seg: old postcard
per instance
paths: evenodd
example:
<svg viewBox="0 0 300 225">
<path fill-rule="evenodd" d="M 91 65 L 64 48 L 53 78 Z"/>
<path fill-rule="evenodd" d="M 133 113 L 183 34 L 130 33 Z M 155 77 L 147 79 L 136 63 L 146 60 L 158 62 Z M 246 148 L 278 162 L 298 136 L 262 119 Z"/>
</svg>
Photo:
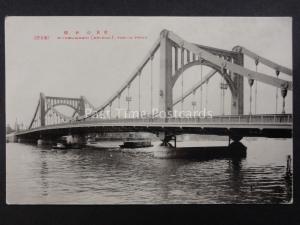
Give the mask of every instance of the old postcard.
<svg viewBox="0 0 300 225">
<path fill-rule="evenodd" d="M 8 16 L 5 20 L 6 138 L 6 204 L 221 204 L 293 204 L 293 122 L 292 19 L 287 17 L 26 17 Z"/>
</svg>

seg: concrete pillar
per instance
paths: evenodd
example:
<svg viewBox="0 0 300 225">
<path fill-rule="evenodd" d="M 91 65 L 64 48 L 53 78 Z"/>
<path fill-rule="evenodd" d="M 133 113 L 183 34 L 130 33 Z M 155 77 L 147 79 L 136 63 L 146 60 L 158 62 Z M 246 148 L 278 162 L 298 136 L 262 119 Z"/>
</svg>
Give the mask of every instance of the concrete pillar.
<svg viewBox="0 0 300 225">
<path fill-rule="evenodd" d="M 172 115 L 173 106 L 172 85 L 172 44 L 170 40 L 168 38 L 168 32 L 167 30 L 163 30 L 160 35 L 160 80 L 159 101 L 159 111 L 165 112 L 167 116 Z"/>
<path fill-rule="evenodd" d="M 43 97 L 43 95 L 44 94 L 40 93 L 40 116 L 41 126 L 45 126 L 45 101 Z"/>
<path fill-rule="evenodd" d="M 231 114 L 234 115 L 240 115 L 244 114 L 244 79 L 241 75 L 234 73 L 231 78 L 234 84 L 236 91 L 236 93 L 232 93 L 231 108 Z M 244 64 L 244 57 L 242 53 L 238 53 L 237 56 L 233 57 L 233 63 L 243 66 Z M 236 47 L 232 50 L 238 52 L 239 49 Z"/>
</svg>

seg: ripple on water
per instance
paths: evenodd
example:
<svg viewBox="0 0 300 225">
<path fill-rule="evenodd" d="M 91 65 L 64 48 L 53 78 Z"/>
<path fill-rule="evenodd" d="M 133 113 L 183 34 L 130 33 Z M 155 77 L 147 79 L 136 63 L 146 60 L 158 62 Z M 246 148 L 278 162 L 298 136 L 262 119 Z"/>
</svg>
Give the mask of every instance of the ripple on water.
<svg viewBox="0 0 300 225">
<path fill-rule="evenodd" d="M 7 176 L 7 202 L 14 204 L 41 204 L 45 203 L 66 204 L 162 204 L 185 203 L 285 203 L 291 202 L 291 184 L 284 179 L 286 160 L 286 155 L 292 155 L 292 140 L 279 140 L 259 139 L 255 141 L 245 140 L 244 144 L 248 147 L 246 159 L 240 160 L 221 159 L 215 160 L 157 159 L 152 156 L 156 148 L 157 142 L 153 147 L 137 149 L 118 149 L 114 148 L 102 149 L 89 148 L 82 150 L 75 149 L 63 151 L 37 148 L 36 146 L 13 143 L 7 143 L 7 166 L 6 170 Z M 179 145 L 185 144 L 196 147 L 197 142 L 181 143 Z"/>
</svg>

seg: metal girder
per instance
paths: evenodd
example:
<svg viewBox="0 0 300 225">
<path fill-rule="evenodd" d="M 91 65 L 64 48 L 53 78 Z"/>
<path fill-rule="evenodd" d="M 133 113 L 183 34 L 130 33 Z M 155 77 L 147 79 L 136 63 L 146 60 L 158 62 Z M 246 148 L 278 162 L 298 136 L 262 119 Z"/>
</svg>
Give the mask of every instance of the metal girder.
<svg viewBox="0 0 300 225">
<path fill-rule="evenodd" d="M 227 61 L 214 55 L 207 51 L 201 48 L 194 44 L 188 42 L 182 39 L 182 38 L 170 31 L 168 31 L 168 38 L 179 45 L 193 53 L 200 56 L 200 57 L 217 65 L 224 69 L 227 69 L 234 73 L 236 73 L 249 79 L 257 80 L 264 83 L 277 87 L 281 88 L 282 87 L 289 89 L 287 90 L 292 90 L 292 82 L 270 76 L 263 73 L 256 72 L 243 67 L 233 63 Z"/>
<path fill-rule="evenodd" d="M 213 69 L 204 77 L 204 78 L 201 83 L 201 81 L 200 81 L 195 84 L 192 88 L 184 93 L 183 97 L 180 97 L 176 99 L 173 103 L 173 106 L 177 104 L 183 100 L 195 91 L 204 84 L 216 73 L 217 73 L 217 71 Z"/>
<path fill-rule="evenodd" d="M 95 106 L 91 103 L 89 102 L 85 96 L 82 96 L 83 99 L 85 103 L 86 103 L 94 110 L 95 110 Z"/>
<path fill-rule="evenodd" d="M 40 101 L 39 99 L 38 104 L 35 111 L 33 118 L 28 128 L 29 129 L 31 129 L 32 126 L 37 114 L 38 110 L 40 106 Z"/>
<path fill-rule="evenodd" d="M 234 129 L 261 129 L 273 131 L 279 130 L 279 131 L 283 129 L 292 131 L 293 127 L 293 118 L 292 114 L 262 114 L 260 115 L 245 115 L 225 116 L 221 116 L 209 118 L 177 118 L 173 117 L 167 122 L 160 118 L 136 119 L 119 119 L 113 120 L 109 119 L 105 120 L 98 120 L 84 121 L 72 123 L 50 125 L 45 127 L 39 127 L 34 129 L 18 132 L 17 135 L 21 135 L 44 131 L 48 132 L 62 130 L 68 131 L 70 129 L 85 129 L 87 130 L 99 127 L 106 127 L 107 131 L 112 130 L 118 127 L 123 127 L 126 129 L 134 129 L 139 127 L 145 130 L 151 128 L 157 131 L 161 128 L 170 129 L 184 128 L 186 129 L 190 128 L 205 129 L 207 128 L 212 129 L 227 129 L 225 130 Z"/>
<path fill-rule="evenodd" d="M 240 52 L 255 60 L 258 60 L 258 62 L 263 64 L 274 69 L 275 70 L 291 76 L 292 76 L 292 70 L 286 67 L 280 65 L 263 57 L 260 56 L 253 52 L 249 50 L 244 47 L 240 46 L 235 46 L 239 49 L 239 53 Z"/>
<path fill-rule="evenodd" d="M 41 107 L 45 107 L 44 114 L 44 118 L 46 118 L 48 111 L 52 110 L 53 114 L 54 114 L 60 119 L 67 120 L 65 121 L 72 120 L 74 115 L 79 112 L 80 108 L 80 104 L 83 100 L 84 104 L 88 104 L 91 108 L 95 109 L 95 107 L 88 101 L 86 97 L 82 96 L 79 98 L 71 98 L 47 96 L 43 93 L 40 93 L 40 98 L 33 117 L 28 128 L 29 129 L 31 129 L 37 116 L 38 111 L 41 110 Z M 57 105 L 65 105 L 70 107 L 74 109 L 74 113 L 72 117 L 67 116 L 55 109 L 56 104 Z M 42 116 L 40 120 L 43 120 Z"/>
<path fill-rule="evenodd" d="M 55 109 L 53 105 L 49 102 L 47 97 L 42 93 L 42 95 L 41 93 L 43 99 L 44 99 L 47 106 L 48 107 L 55 113 L 59 116 L 65 120 L 71 120 L 72 118 L 65 115 L 61 113 L 57 110 Z"/>
<path fill-rule="evenodd" d="M 197 44 L 193 43 L 200 48 L 201 48 L 213 54 L 218 55 L 222 55 L 228 57 L 233 57 L 237 55 L 238 53 L 233 51 L 225 50 L 212 47 L 211 47 Z"/>
<path fill-rule="evenodd" d="M 79 101 L 80 99 L 79 98 L 75 98 L 63 97 L 58 97 L 48 96 L 44 96 L 48 99 L 59 100 L 68 100 Z"/>
<path fill-rule="evenodd" d="M 139 65 L 134 71 L 127 81 L 123 84 L 119 90 L 103 104 L 95 109 L 95 113 L 93 113 L 86 117 L 85 116 L 77 118 L 80 120 L 82 119 L 91 117 L 97 113 L 103 110 L 108 106 L 116 99 L 118 98 L 118 97 L 128 86 L 139 74 L 145 66 L 150 59 L 151 61 L 151 59 L 159 47 L 160 45 L 160 37 L 154 44 L 146 56 Z"/>
</svg>

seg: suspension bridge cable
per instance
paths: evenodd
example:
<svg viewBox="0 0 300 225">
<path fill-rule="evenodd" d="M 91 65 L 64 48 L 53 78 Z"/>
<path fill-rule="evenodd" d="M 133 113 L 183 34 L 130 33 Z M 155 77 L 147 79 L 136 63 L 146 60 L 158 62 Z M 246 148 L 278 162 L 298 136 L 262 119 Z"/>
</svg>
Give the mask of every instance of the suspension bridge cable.
<svg viewBox="0 0 300 225">
<path fill-rule="evenodd" d="M 195 99 L 196 95 L 196 93 L 197 89 L 195 89 L 193 90 L 192 105 L 193 111 L 194 113 L 197 104 Z M 194 79 L 197 80 L 197 74 L 195 72 L 194 76 Z M 195 56 L 193 53 L 193 62 L 195 60 Z"/>
<path fill-rule="evenodd" d="M 249 98 L 250 102 L 250 108 L 249 113 L 251 116 L 252 112 L 252 88 L 254 80 L 252 79 L 248 79 L 248 82 L 250 86 L 250 100 Z"/>
<path fill-rule="evenodd" d="M 193 102 L 192 100 L 193 113 L 195 110 L 196 103 L 195 98 L 196 90 L 193 90 Z"/>
<path fill-rule="evenodd" d="M 184 49 L 182 46 L 181 51 L 181 68 L 182 72 L 181 77 L 182 78 L 181 81 L 181 111 L 183 111 L 183 100 L 184 102 L 183 97 L 183 84 L 184 86 L 183 82 L 184 82 L 183 78 L 183 74 L 184 58 Z"/>
<path fill-rule="evenodd" d="M 129 114 L 130 108 L 130 103 L 131 99 L 129 95 L 130 91 L 130 85 L 129 83 L 127 90 L 127 95 L 126 99 L 127 103 L 127 111 Z"/>
<path fill-rule="evenodd" d="M 202 102 L 203 98 L 202 100 L 203 95 L 202 97 L 203 91 L 202 83 L 203 79 L 203 71 L 202 58 L 200 54 L 200 63 L 201 61 L 200 70 L 200 78 L 201 82 L 200 93 L 200 112 L 202 109 Z"/>
<path fill-rule="evenodd" d="M 225 101 L 224 96 L 226 95 L 224 95 L 226 87 L 225 80 L 223 76 L 221 76 L 220 87 L 220 114 L 223 115 L 224 115 L 224 109 Z M 224 71 L 223 74 L 224 76 Z"/>
<path fill-rule="evenodd" d="M 257 112 L 257 90 L 258 86 L 257 88 L 258 84 L 258 82 L 256 79 L 255 84 L 255 110 L 254 110 L 256 115 Z M 258 65 L 258 61 L 259 62 L 257 58 L 255 61 L 255 70 L 257 74 Z"/>
<path fill-rule="evenodd" d="M 209 81 L 207 78 L 206 85 L 206 89 L 205 102 L 205 109 L 207 109 L 208 105 L 208 81 Z"/>
<path fill-rule="evenodd" d="M 181 100 L 182 98 L 181 105 L 181 109 L 183 112 L 183 100 L 184 102 L 183 97 L 183 89 L 184 83 L 183 74 L 182 72 L 181 79 L 182 77 L 181 82 Z"/>
<path fill-rule="evenodd" d="M 109 106 L 109 117 L 111 120 L 111 109 L 112 103 L 110 103 Z"/>
<path fill-rule="evenodd" d="M 222 78 L 222 115 L 226 114 L 225 113 L 225 80 L 226 79 Z"/>
<path fill-rule="evenodd" d="M 139 79 L 138 83 L 139 81 L 139 88 L 138 92 L 139 90 L 138 96 L 139 100 L 138 102 L 139 106 L 138 104 L 139 112 L 139 117 L 140 119 L 141 111 L 141 104 L 140 100 L 141 96 L 140 90 L 141 76 L 141 71 L 139 71 L 139 76 L 138 74 Z"/>
<path fill-rule="evenodd" d="M 223 101 L 222 96 L 222 78 L 221 76 L 220 83 L 220 115 L 222 115 L 222 99 Z"/>
<path fill-rule="evenodd" d="M 151 57 L 150 66 L 151 82 L 151 89 L 150 87 L 151 91 L 151 102 L 150 100 L 151 108 L 151 117 L 153 117 L 153 54 Z"/>
<path fill-rule="evenodd" d="M 183 101 L 184 103 L 183 96 L 183 88 L 184 82 L 183 75 L 182 73 L 181 86 L 181 100 L 182 98 L 181 107 L 182 112 L 183 110 Z"/>
<path fill-rule="evenodd" d="M 119 118 L 120 108 L 120 104 L 121 92 L 118 96 L 118 109 L 119 109 L 117 114 L 117 118 Z"/>
</svg>

